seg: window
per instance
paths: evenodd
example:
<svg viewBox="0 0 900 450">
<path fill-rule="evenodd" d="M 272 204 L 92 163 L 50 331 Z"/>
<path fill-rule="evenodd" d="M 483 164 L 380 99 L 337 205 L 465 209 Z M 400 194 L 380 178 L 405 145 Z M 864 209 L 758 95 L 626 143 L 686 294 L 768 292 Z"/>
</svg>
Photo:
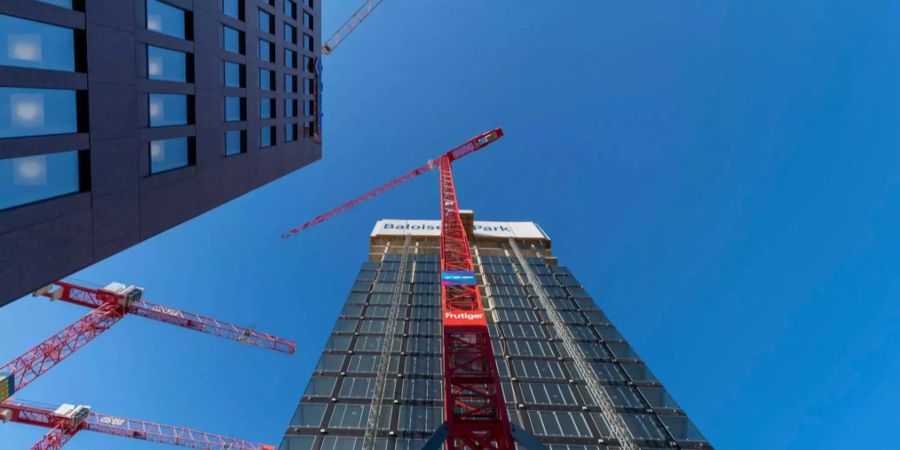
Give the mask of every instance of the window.
<svg viewBox="0 0 900 450">
<path fill-rule="evenodd" d="M 271 98 L 260 98 L 260 119 L 268 119 L 275 118 L 275 100 Z"/>
<path fill-rule="evenodd" d="M 290 74 L 284 74 L 284 91 L 289 93 L 293 93 L 297 92 L 297 76 Z"/>
<path fill-rule="evenodd" d="M 258 10 L 258 22 L 260 30 L 270 34 L 274 34 L 274 17 L 270 14 L 262 10 Z"/>
<path fill-rule="evenodd" d="M 225 132 L 225 150 L 226 156 L 234 155 L 246 152 L 246 132 L 243 130 L 234 130 Z"/>
<path fill-rule="evenodd" d="M 0 15 L 0 41 L 3 45 L 0 49 L 0 65 L 64 71 L 75 71 L 75 45 L 74 30 L 4 15 Z"/>
<path fill-rule="evenodd" d="M 399 420 L 399 429 L 406 431 L 413 431 L 428 432 L 433 430 L 441 424 L 442 418 L 442 413 L 441 408 L 428 406 L 408 406 L 404 405 L 400 407 Z"/>
<path fill-rule="evenodd" d="M 342 369 L 344 360 L 344 355 L 339 355 L 323 354 L 320 359 L 315 369 L 315 370 L 320 371 L 325 371 L 338 372 Z"/>
<path fill-rule="evenodd" d="M 311 30 L 314 29 L 313 16 L 307 12 L 303 11 L 303 26 Z"/>
<path fill-rule="evenodd" d="M 283 30 L 283 36 L 284 40 L 292 44 L 296 44 L 297 36 L 297 32 L 296 28 L 291 25 L 287 23 L 284 23 Z"/>
<path fill-rule="evenodd" d="M 304 115 L 309 116 L 313 115 L 315 114 L 314 109 L 314 102 L 311 100 L 307 100 L 305 101 L 304 102 Z"/>
<path fill-rule="evenodd" d="M 232 17 L 239 20 L 243 20 L 244 18 L 243 10 L 244 2 L 243 0 L 223 0 L 223 11 L 225 15 Z"/>
<path fill-rule="evenodd" d="M 307 50 L 311 52 L 315 51 L 314 50 L 314 39 L 311 35 L 304 33 L 303 34 L 303 47 Z"/>
<path fill-rule="evenodd" d="M 285 124 L 285 142 L 292 142 L 296 140 L 297 132 L 297 124 Z"/>
<path fill-rule="evenodd" d="M 259 85 L 260 89 L 264 90 L 271 91 L 275 90 L 276 85 L 275 78 L 275 72 L 270 70 L 264 69 L 259 69 Z"/>
<path fill-rule="evenodd" d="M 292 19 L 296 19 L 296 3 L 292 0 L 285 0 L 283 10 L 285 16 Z"/>
<path fill-rule="evenodd" d="M 304 78 L 304 94 L 311 95 L 315 94 L 315 83 L 313 79 L 308 78 Z"/>
<path fill-rule="evenodd" d="M 75 151 L 64 152 L 7 159 L 0 160 L 0 210 L 14 207 L 77 192 L 81 189 L 80 176 L 79 152 Z"/>
<path fill-rule="evenodd" d="M 147 45 L 147 71 L 149 79 L 156 80 L 187 82 L 187 55 L 182 52 Z"/>
<path fill-rule="evenodd" d="M 245 106 L 245 98 L 229 96 L 225 98 L 225 106 L 224 110 L 225 114 L 224 119 L 227 122 L 241 121 L 246 119 Z"/>
<path fill-rule="evenodd" d="M 146 25 L 147 29 L 183 39 L 187 38 L 186 29 L 186 15 L 184 10 L 175 7 L 157 0 L 147 0 L 146 7 L 147 5 Z"/>
<path fill-rule="evenodd" d="M 562 405 L 577 406 L 577 401 L 571 386 L 567 384 L 524 383 L 519 384 L 522 394 L 522 401 L 528 404 L 551 405 Z"/>
<path fill-rule="evenodd" d="M 308 8 L 312 9 L 314 8 L 313 3 L 314 3 L 313 0 L 305 0 L 307 7 L 310 7 Z"/>
<path fill-rule="evenodd" d="M 149 100 L 149 121 L 151 127 L 185 125 L 189 123 L 188 112 L 188 98 L 186 95 L 172 94 L 148 94 Z"/>
<path fill-rule="evenodd" d="M 192 163 L 190 152 L 189 137 L 181 137 L 163 140 L 151 141 L 149 150 L 150 162 L 150 170 L 151 174 L 155 174 L 187 166 Z"/>
<path fill-rule="evenodd" d="M 312 58 L 308 56 L 303 56 L 303 68 L 306 72 L 311 73 L 315 73 L 315 67 L 314 67 L 312 62 Z"/>
<path fill-rule="evenodd" d="M 275 46 L 270 42 L 260 38 L 259 43 L 259 57 L 262 61 L 271 62 L 275 63 Z"/>
<path fill-rule="evenodd" d="M 273 141 L 275 132 L 274 131 L 274 127 L 263 127 L 260 131 L 260 148 L 265 148 L 274 145 Z"/>
<path fill-rule="evenodd" d="M 73 9 L 73 5 L 72 0 L 37 0 L 40 1 L 40 2 L 58 6 L 70 9 Z"/>
<path fill-rule="evenodd" d="M 297 100 L 293 99 L 284 99 L 284 111 L 285 117 L 297 117 Z"/>
<path fill-rule="evenodd" d="M 224 61 L 224 85 L 227 87 L 245 87 L 245 69 L 242 64 L 226 61 Z"/>
<path fill-rule="evenodd" d="M 68 90 L 19 88 L 9 87 L 0 87 L 0 138 L 74 133 L 78 131 L 77 105 L 76 92 Z"/>
<path fill-rule="evenodd" d="M 334 389 L 336 382 L 336 378 L 327 376 L 313 376 L 310 381 L 303 396 L 324 397 L 330 397 Z"/>
<path fill-rule="evenodd" d="M 323 404 L 308 403 L 304 403 L 299 405 L 295 414 L 291 422 L 291 426 L 304 427 L 312 427 L 319 428 L 321 425 L 327 405 Z"/>
<path fill-rule="evenodd" d="M 297 53 L 285 47 L 284 52 L 284 66 L 290 68 L 296 68 L 297 60 Z"/>
<path fill-rule="evenodd" d="M 576 412 L 534 411 L 528 411 L 528 415 L 532 425 L 532 430 L 536 436 L 558 436 L 581 437 L 592 437 L 586 420 L 584 414 Z"/>
<path fill-rule="evenodd" d="M 223 42 L 225 51 L 240 54 L 244 54 L 245 50 L 244 45 L 244 33 L 233 28 L 223 25 L 223 30 L 224 38 Z"/>
</svg>

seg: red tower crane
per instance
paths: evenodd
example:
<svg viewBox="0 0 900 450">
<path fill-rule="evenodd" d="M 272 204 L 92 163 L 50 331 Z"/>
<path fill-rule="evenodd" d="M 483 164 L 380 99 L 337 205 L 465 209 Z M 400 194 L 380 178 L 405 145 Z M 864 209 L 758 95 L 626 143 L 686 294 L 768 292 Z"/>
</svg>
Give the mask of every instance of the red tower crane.
<svg viewBox="0 0 900 450">
<path fill-rule="evenodd" d="M 423 448 L 438 448 L 445 442 L 448 450 L 512 449 L 514 439 L 529 449 L 543 448 L 538 441 L 510 423 L 506 409 L 482 303 L 474 274 L 467 236 L 460 216 L 451 167 L 452 162 L 481 149 L 503 136 L 503 130 L 497 128 L 478 135 L 438 157 L 415 169 L 282 234 L 283 238 L 290 237 L 434 168 L 440 168 L 440 178 L 442 298 L 442 314 L 445 422 Z"/>
<path fill-rule="evenodd" d="M 0 420 L 45 427 L 51 429 L 30 450 L 54 450 L 62 448 L 75 434 L 84 430 L 182 447 L 207 450 L 274 450 L 275 446 L 250 442 L 190 429 L 95 413 L 88 406 L 64 404 L 54 410 L 41 405 L 20 401 L 11 398 L 0 404 Z"/>
<path fill-rule="evenodd" d="M 92 308 L 88 314 L 10 362 L 0 367 L 0 401 L 25 387 L 112 326 L 127 314 L 132 314 L 264 348 L 286 353 L 293 354 L 297 346 L 294 342 L 258 331 L 224 322 L 208 317 L 174 308 L 158 305 L 144 301 L 142 288 L 113 283 L 103 288 L 91 288 L 63 281 L 58 281 L 35 292 L 33 296 L 40 296 Z"/>
</svg>

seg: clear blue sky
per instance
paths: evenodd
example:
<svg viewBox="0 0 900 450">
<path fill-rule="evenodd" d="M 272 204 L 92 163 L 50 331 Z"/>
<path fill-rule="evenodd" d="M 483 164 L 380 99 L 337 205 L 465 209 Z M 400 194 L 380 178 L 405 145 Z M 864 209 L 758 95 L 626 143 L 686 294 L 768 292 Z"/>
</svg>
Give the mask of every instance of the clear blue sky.
<svg viewBox="0 0 900 450">
<path fill-rule="evenodd" d="M 461 203 L 483 219 L 536 221 L 554 238 L 554 251 L 583 283 L 713 444 L 722 449 L 880 448 L 897 439 L 900 368 L 900 211 L 900 2 L 868 0 L 617 2 L 605 1 L 387 1 L 326 63 L 324 160 L 77 274 L 98 283 L 116 280 L 145 286 L 149 300 L 244 323 L 298 340 L 300 352 L 291 358 L 134 317 L 128 318 L 20 394 L 31 401 L 88 403 L 100 411 L 278 443 L 368 247 L 368 234 L 377 218 L 437 218 L 437 174 L 429 174 L 285 243 L 277 237 L 281 231 L 402 172 L 481 131 L 502 125 L 508 137 L 455 165 Z M 0 359 L 7 361 L 85 313 L 83 308 L 28 298 L 0 310 Z M 151 444 L 82 432 L 67 449 L 161 449 Z M 2 449 L 28 448 L 44 430 L 9 423 L 0 427 Z M 323 27 L 329 34 L 360 2 L 347 0 L 326 3 Z"/>
</svg>

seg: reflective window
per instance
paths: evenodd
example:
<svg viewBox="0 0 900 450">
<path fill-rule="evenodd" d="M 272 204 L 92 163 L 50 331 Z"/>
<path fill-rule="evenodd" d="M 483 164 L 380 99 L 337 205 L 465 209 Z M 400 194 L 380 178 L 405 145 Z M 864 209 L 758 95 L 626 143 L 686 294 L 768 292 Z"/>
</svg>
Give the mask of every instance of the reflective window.
<svg viewBox="0 0 900 450">
<path fill-rule="evenodd" d="M 173 94 L 148 94 L 149 100 L 149 118 L 151 127 L 186 125 L 188 122 L 188 97 L 185 95 Z"/>
<path fill-rule="evenodd" d="M 327 436 L 323 438 L 320 450 L 362 450 L 364 437 L 341 436 Z M 375 438 L 373 445 L 373 450 L 387 450 L 388 440 L 383 438 Z M 381 428 L 386 428 L 386 424 L 385 426 Z M 389 410 L 392 408 L 386 408 Z"/>
<path fill-rule="evenodd" d="M 275 89 L 275 74 L 273 71 L 265 69 L 259 69 L 259 87 L 264 90 L 271 91 Z"/>
<path fill-rule="evenodd" d="M 243 0 L 223 0 L 223 11 L 225 15 L 232 17 L 239 20 L 243 20 Z"/>
<path fill-rule="evenodd" d="M 37 0 L 41 2 L 66 8 L 71 9 L 73 8 L 73 5 L 72 0 Z"/>
<path fill-rule="evenodd" d="M 297 53 L 289 49 L 285 48 L 284 51 L 284 66 L 290 68 L 296 68 L 297 60 Z"/>
<path fill-rule="evenodd" d="M 303 56 L 303 67 L 305 71 L 309 73 L 313 73 L 315 72 L 315 68 L 312 63 L 312 58 L 308 56 Z"/>
<path fill-rule="evenodd" d="M 260 131 L 260 148 L 263 148 L 271 146 L 275 143 L 273 142 L 274 136 L 274 127 L 263 127 Z"/>
<path fill-rule="evenodd" d="M 284 105 L 285 117 L 296 117 L 297 113 L 296 108 L 297 110 L 297 100 L 293 99 L 284 99 Z"/>
<path fill-rule="evenodd" d="M 243 32 L 227 26 L 223 26 L 224 50 L 230 52 L 240 54 L 244 54 L 244 43 Z"/>
<path fill-rule="evenodd" d="M 296 28 L 287 23 L 284 23 L 283 30 L 283 36 L 284 40 L 293 44 L 296 44 L 297 34 Z"/>
<path fill-rule="evenodd" d="M 427 432 L 432 431 L 438 427 L 442 422 L 442 413 L 441 408 L 428 406 L 407 406 L 405 405 L 400 407 L 399 422 L 399 429 L 406 431 L 416 431 Z"/>
<path fill-rule="evenodd" d="M 244 108 L 243 107 L 244 99 L 240 97 L 234 97 L 230 96 L 224 98 L 225 106 L 224 110 L 225 114 L 224 121 L 229 122 L 245 120 Z"/>
<path fill-rule="evenodd" d="M 80 191 L 79 162 L 79 152 L 74 151 L 6 159 L 0 160 L 0 210 L 15 207 Z"/>
<path fill-rule="evenodd" d="M 317 428 L 321 426 L 326 408 L 326 404 L 302 403 L 299 406 L 291 422 L 291 426 L 306 427 L 315 427 Z"/>
<path fill-rule="evenodd" d="M 576 412 L 536 411 L 527 411 L 528 415 L 532 425 L 532 430 L 536 436 L 567 436 L 590 437 L 591 433 L 586 420 L 584 414 Z"/>
<path fill-rule="evenodd" d="M 275 110 L 274 99 L 268 98 L 260 98 L 260 119 L 269 119 L 275 117 Z"/>
<path fill-rule="evenodd" d="M 183 39 L 186 37 L 185 30 L 185 11 L 158 0 L 147 0 L 147 8 L 146 25 L 148 30 L 155 31 Z"/>
<path fill-rule="evenodd" d="M 186 82 L 187 78 L 186 65 L 187 55 L 182 52 L 151 46 L 147 46 L 147 70 L 149 79 L 160 80 Z"/>
<path fill-rule="evenodd" d="M 330 397 L 334 389 L 336 382 L 336 378 L 327 376 L 313 376 L 310 381 L 304 394 L 304 396 L 324 397 Z"/>
<path fill-rule="evenodd" d="M 171 139 L 151 141 L 149 150 L 151 174 L 154 174 L 182 167 L 189 165 L 189 145 L 187 137 L 180 137 Z"/>
<path fill-rule="evenodd" d="M 292 142 L 296 140 L 297 132 L 297 124 L 286 124 L 284 130 L 285 128 L 285 142 Z"/>
<path fill-rule="evenodd" d="M 0 65 L 67 71 L 75 71 L 75 56 L 74 31 L 70 29 L 4 15 L 0 16 Z"/>
<path fill-rule="evenodd" d="M 675 439 L 679 440 L 702 441 L 705 439 L 696 427 L 687 417 L 681 416 L 659 416 L 665 426 Z"/>
<path fill-rule="evenodd" d="M 289 74 L 284 74 L 284 90 L 289 93 L 293 93 L 297 91 L 297 76 Z"/>
<path fill-rule="evenodd" d="M 274 45 L 270 42 L 263 39 L 259 39 L 259 57 L 262 61 L 273 62 L 275 58 L 274 49 Z"/>
<path fill-rule="evenodd" d="M 258 15 L 258 19 L 259 29 L 266 32 L 270 34 L 274 34 L 274 17 L 270 14 L 262 10 L 259 10 Z"/>
<path fill-rule="evenodd" d="M 344 360 L 344 355 L 336 354 L 323 354 L 320 359 L 315 369 L 315 370 L 320 371 L 324 371 L 339 372 L 342 368 Z"/>
<path fill-rule="evenodd" d="M 314 38 L 308 34 L 304 33 L 303 36 L 303 47 L 307 50 L 311 52 L 314 51 Z"/>
<path fill-rule="evenodd" d="M 244 69 L 242 64 L 226 61 L 224 61 L 224 83 L 226 87 L 244 87 L 245 81 Z"/>
<path fill-rule="evenodd" d="M 285 0 L 283 7 L 284 15 L 292 19 L 296 19 L 296 3 L 292 0 Z"/>
<path fill-rule="evenodd" d="M 314 7 L 314 1 L 312 0 L 305 0 L 307 6 L 311 9 L 315 8 Z"/>
<path fill-rule="evenodd" d="M 76 95 L 75 91 L 65 90 L 0 87 L 0 138 L 73 133 L 78 131 Z"/>
<path fill-rule="evenodd" d="M 244 130 L 234 130 L 225 132 L 225 147 L 226 155 L 229 156 L 242 153 L 246 151 L 246 136 Z"/>
<path fill-rule="evenodd" d="M 315 436 L 296 436 L 286 435 L 282 444 L 279 448 L 279 450 L 312 450 L 315 442 Z"/>
<path fill-rule="evenodd" d="M 303 16 L 303 24 L 306 28 L 310 29 L 314 29 L 313 16 L 310 14 L 304 11 Z"/>
</svg>

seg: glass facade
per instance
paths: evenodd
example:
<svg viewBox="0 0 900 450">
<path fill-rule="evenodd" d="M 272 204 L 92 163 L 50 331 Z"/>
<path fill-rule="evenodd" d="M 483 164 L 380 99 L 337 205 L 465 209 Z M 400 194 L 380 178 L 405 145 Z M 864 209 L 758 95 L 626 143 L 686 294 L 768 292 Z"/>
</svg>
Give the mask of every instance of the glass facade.
<svg viewBox="0 0 900 450">
<path fill-rule="evenodd" d="M 0 138 L 32 136 L 74 133 L 78 131 L 77 103 L 76 92 L 71 90 L 41 89 L 10 87 L 0 87 Z"/>
<path fill-rule="evenodd" d="M 0 160 L 0 210 L 6 209 L 80 191 L 79 152 L 73 151 L 56 153 L 7 159 Z"/>
<path fill-rule="evenodd" d="M 187 55 L 183 52 L 147 45 L 147 70 L 149 79 L 158 80 L 182 82 L 187 82 Z"/>
<path fill-rule="evenodd" d="M 64 71 L 75 71 L 75 62 L 74 30 L 70 29 L 15 17 L 0 14 L 0 65 Z"/>
<path fill-rule="evenodd" d="M 155 31 L 182 39 L 186 38 L 186 20 L 185 11 L 158 0 L 147 0 L 146 7 L 146 26 L 148 30 Z"/>
<path fill-rule="evenodd" d="M 245 119 L 243 104 L 243 99 L 240 97 L 225 97 L 224 104 L 225 104 L 224 113 L 225 115 L 224 120 L 228 122 L 240 121 Z"/>
<path fill-rule="evenodd" d="M 150 127 L 171 126 L 184 125 L 188 124 L 188 97 L 185 95 L 173 94 L 148 94 L 149 114 Z"/>
<path fill-rule="evenodd" d="M 242 64 L 226 61 L 225 61 L 223 66 L 224 74 L 224 85 L 227 87 L 244 87 L 244 69 Z"/>
<path fill-rule="evenodd" d="M 496 361 L 511 421 L 533 434 L 551 449 L 610 450 L 619 448 L 584 380 L 567 351 L 543 305 L 551 304 L 567 326 L 641 450 L 669 448 L 693 449 L 712 448 L 566 267 L 557 265 L 555 258 L 541 256 L 550 241 L 520 241 L 525 263 L 538 279 L 550 303 L 542 303 L 506 239 L 474 241 L 473 256 L 487 314 Z M 402 245 L 374 244 L 369 261 L 362 266 L 282 442 L 279 450 L 361 449 L 376 378 L 392 302 L 397 302 L 399 320 L 389 360 L 375 447 L 387 450 L 419 449 L 443 420 L 442 349 L 440 265 L 436 240 L 417 242 L 409 254 L 405 272 L 399 273 Z M 400 297 L 392 295 L 397 277 L 402 277 Z"/>
<path fill-rule="evenodd" d="M 260 148 L 270 147 L 270 146 L 274 145 L 274 127 L 264 127 L 260 129 Z"/>
<path fill-rule="evenodd" d="M 239 154 L 246 151 L 245 145 L 246 139 L 245 130 L 235 130 L 225 132 L 225 152 L 227 156 Z"/>
<path fill-rule="evenodd" d="M 223 40 L 224 50 L 230 52 L 238 54 L 244 54 L 243 35 L 244 33 L 233 28 L 223 25 Z"/>
<path fill-rule="evenodd" d="M 190 162 L 190 156 L 189 139 L 185 137 L 171 139 L 151 141 L 149 151 L 151 174 L 154 174 L 188 166 Z"/>
</svg>

